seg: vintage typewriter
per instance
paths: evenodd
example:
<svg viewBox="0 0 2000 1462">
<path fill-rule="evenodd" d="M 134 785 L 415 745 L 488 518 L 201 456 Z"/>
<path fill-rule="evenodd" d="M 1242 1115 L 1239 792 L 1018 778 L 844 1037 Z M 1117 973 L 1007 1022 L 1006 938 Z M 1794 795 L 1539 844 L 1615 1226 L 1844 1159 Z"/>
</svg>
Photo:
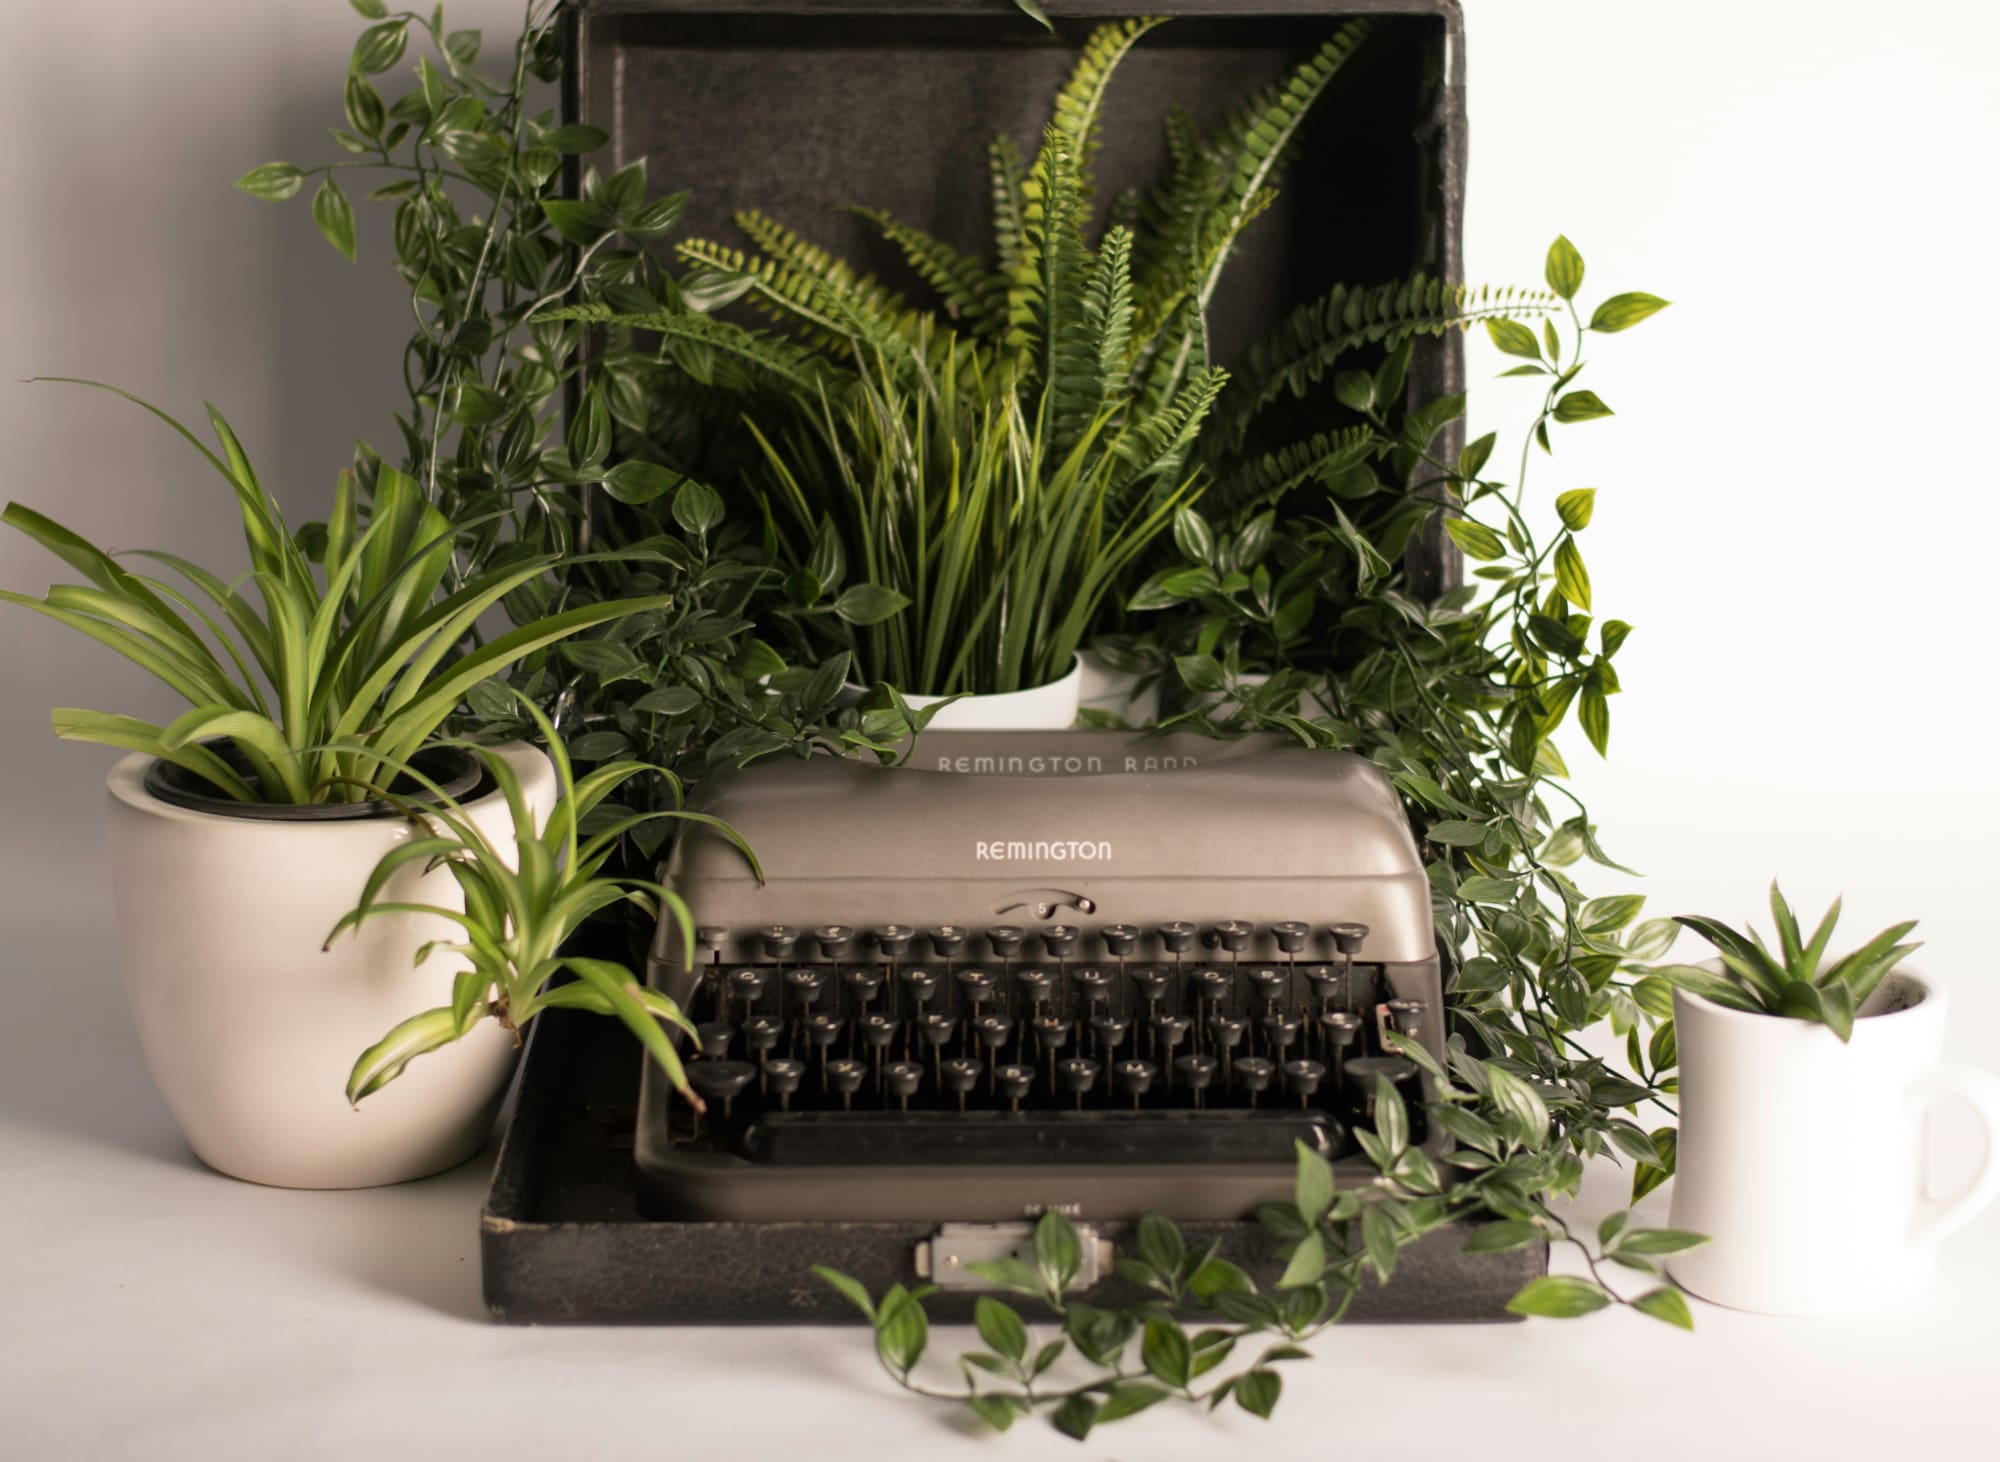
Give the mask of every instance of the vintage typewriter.
<svg viewBox="0 0 2000 1462">
<path fill-rule="evenodd" d="M 700 1037 L 681 1038 L 699 1114 L 649 1065 L 643 1078 L 636 1152 L 643 1208 L 652 1216 L 687 1220 L 1010 1221 L 1052 1208 L 1089 1219 L 1234 1219 L 1292 1191 L 1296 1141 L 1328 1156 L 1349 1183 L 1375 1176 L 1349 1130 L 1371 1120 L 1381 1078 L 1408 1101 L 1418 1136 L 1437 1149 L 1418 1112 L 1427 1077 L 1395 1048 L 1392 1032 L 1442 1055 L 1441 991 L 1427 880 L 1397 795 L 1365 759 L 1260 736 L 1237 741 L 1072 730 L 1052 733 L 926 732 L 903 766 L 830 758 L 764 763 L 710 782 L 702 806 L 737 829 L 760 856 L 765 882 L 727 841 L 696 824 L 681 837 L 662 876 L 692 907 L 698 947 L 687 951 L 674 921 L 662 921 L 647 976 L 691 1015 Z"/>
</svg>

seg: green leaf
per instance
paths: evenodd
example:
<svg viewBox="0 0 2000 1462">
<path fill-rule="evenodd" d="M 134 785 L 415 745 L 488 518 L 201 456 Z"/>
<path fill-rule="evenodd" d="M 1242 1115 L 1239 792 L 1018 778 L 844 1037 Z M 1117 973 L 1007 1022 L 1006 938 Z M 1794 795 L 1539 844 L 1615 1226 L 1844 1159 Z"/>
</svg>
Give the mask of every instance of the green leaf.
<svg viewBox="0 0 2000 1462">
<path fill-rule="evenodd" d="M 1022 13 L 1040 25 L 1052 35 L 1055 31 L 1053 24 L 1038 0 L 1014 0 L 1016 8 Z"/>
<path fill-rule="evenodd" d="M 1588 611 L 1591 606 L 1591 588 L 1590 579 L 1580 552 L 1573 538 L 1565 537 L 1556 550 L 1554 565 L 1557 588 L 1564 598 L 1581 610 Z"/>
<path fill-rule="evenodd" d="M 1584 488 L 1567 491 L 1557 495 L 1556 504 L 1559 517 L 1566 528 L 1573 532 L 1580 531 L 1588 526 L 1592 520 L 1596 489 Z"/>
<path fill-rule="evenodd" d="M 1445 820 L 1433 826 L 1426 835 L 1428 840 L 1452 847 L 1479 847 L 1485 843 L 1489 830 L 1486 825 L 1458 820 Z"/>
<path fill-rule="evenodd" d="M 1196 564 L 1207 565 L 1213 561 L 1216 547 L 1213 531 L 1203 517 L 1191 507 L 1183 506 L 1174 511 L 1173 532 L 1176 545 L 1184 557 Z"/>
<path fill-rule="evenodd" d="M 1584 932 L 1598 935 L 1613 933 L 1627 926 L 1643 908 L 1646 901 L 1645 896 L 1626 894 L 1588 900 L 1578 912 L 1578 925 Z"/>
<path fill-rule="evenodd" d="M 1300 1241 L 1278 1283 L 1280 1288 L 1289 1288 L 1315 1283 L 1325 1273 L 1327 1258 L 1321 1233 L 1316 1227 Z"/>
<path fill-rule="evenodd" d="M 1138 1221 L 1137 1244 L 1140 1257 L 1160 1275 L 1171 1281 L 1178 1275 L 1185 1255 L 1184 1243 L 1177 1227 L 1170 1221 L 1158 1215 L 1145 1215 Z"/>
<path fill-rule="evenodd" d="M 1236 1378 L 1234 1386 L 1235 1399 L 1242 1409 L 1261 1418 L 1269 1418 L 1279 1398 L 1283 1381 L 1277 1372 L 1259 1367 L 1251 1369 Z"/>
<path fill-rule="evenodd" d="M 671 686 L 646 693 L 631 705 L 634 711 L 672 716 L 685 714 L 703 704 L 701 694 L 691 686 Z"/>
<path fill-rule="evenodd" d="M 872 1323 L 875 1319 L 876 1311 L 866 1287 L 859 1281 L 843 1273 L 825 1266 L 815 1265 L 810 1269 L 812 1273 L 856 1306 Z"/>
<path fill-rule="evenodd" d="M 1580 700 L 1578 706 L 1578 719 L 1593 747 L 1602 756 L 1607 755 L 1610 724 L 1608 702 L 1603 694 L 1595 692 L 1587 692 Z"/>
<path fill-rule="evenodd" d="M 879 623 L 898 613 L 911 603 L 910 599 L 899 591 L 871 583 L 862 583 L 850 587 L 837 598 L 833 607 L 839 618 L 850 624 L 864 626 Z"/>
<path fill-rule="evenodd" d="M 1495 532 L 1484 524 L 1469 518 L 1449 516 L 1444 519 L 1445 530 L 1452 540 L 1471 558 L 1482 561 L 1501 559 L 1506 553 L 1505 544 Z"/>
<path fill-rule="evenodd" d="M 691 478 L 683 482 L 675 497 L 672 508 L 675 521 L 686 531 L 700 536 L 712 531 L 723 519 L 724 507 L 721 495 L 705 483 Z"/>
<path fill-rule="evenodd" d="M 1066 1291 L 1075 1278 L 1081 1266 L 1081 1246 L 1074 1229 L 1062 1214 L 1052 1210 L 1043 1215 L 1036 1225 L 1033 1236 L 1037 1266 L 1046 1288 L 1058 1293 Z"/>
<path fill-rule="evenodd" d="M 1585 266 L 1580 254 L 1566 237 L 1559 235 L 1550 246 L 1545 260 L 1545 278 L 1551 290 L 1565 300 L 1573 299 L 1584 278 Z"/>
<path fill-rule="evenodd" d="M 1332 1167 L 1325 1157 L 1309 1148 L 1304 1142 L 1295 1140 L 1295 1206 L 1307 1226 L 1315 1223 L 1332 1206 L 1336 1187 Z"/>
<path fill-rule="evenodd" d="M 1149 1318 L 1145 1323 L 1141 1344 L 1141 1357 L 1147 1372 L 1175 1389 L 1185 1387 L 1189 1380 L 1193 1361 L 1192 1349 L 1185 1331 L 1174 1321 L 1162 1318 Z"/>
<path fill-rule="evenodd" d="M 388 70 L 403 54 L 407 42 L 406 21 L 393 19 L 368 28 L 358 37 L 350 62 L 351 71 L 369 76 Z"/>
<path fill-rule="evenodd" d="M 1005 1432 L 1022 1411 L 1023 1404 L 1015 1397 L 990 1393 L 967 1397 L 967 1401 L 974 1413 L 995 1430 Z"/>
<path fill-rule="evenodd" d="M 1553 417 L 1557 422 L 1568 423 L 1584 421 L 1609 416 L 1615 413 L 1593 392 L 1585 388 L 1563 394 L 1559 399 L 1553 411 Z"/>
<path fill-rule="evenodd" d="M 384 0 L 348 0 L 355 11 L 365 19 L 380 20 L 388 14 Z"/>
<path fill-rule="evenodd" d="M 625 461 L 611 468 L 603 480 L 604 489 L 616 500 L 633 505 L 640 505 L 657 499 L 681 481 L 681 475 L 657 464 L 640 461 Z"/>
<path fill-rule="evenodd" d="M 884 1360 L 897 1372 L 907 1374 L 922 1356 L 928 1340 L 928 1320 L 919 1300 L 915 1299 L 899 1284 L 886 1293 L 877 1308 L 877 1346 Z"/>
<path fill-rule="evenodd" d="M 1026 1328 L 1017 1312 L 1001 1301 L 982 1295 L 977 1299 L 975 1309 L 975 1325 L 981 1337 L 993 1351 L 1017 1363 L 1025 1357 L 1028 1343 Z"/>
<path fill-rule="evenodd" d="M 346 1083 L 346 1098 L 354 1105 L 383 1088 L 400 1075 L 412 1059 L 452 1043 L 464 1035 L 468 1027 L 459 1025 L 450 1007 L 438 1007 L 402 1021 L 356 1059 Z"/>
<path fill-rule="evenodd" d="M 1132 1415 L 1169 1398 L 1171 1393 L 1145 1382 L 1131 1382 L 1118 1385 L 1108 1394 L 1097 1416 L 1097 1422 L 1106 1423 Z"/>
<path fill-rule="evenodd" d="M 1051 1424 L 1060 1432 L 1080 1441 L 1086 1438 L 1098 1418 L 1099 1406 L 1087 1396 L 1079 1394 L 1068 1397 L 1050 1416 Z M 1030 3 L 1030 0 L 1017 0 L 1017 4 Z"/>
<path fill-rule="evenodd" d="M 1676 987 L 1728 1008 L 1753 1013 L 1763 1012 L 1764 1008 L 1743 986 L 1729 978 L 1697 966 L 1681 964 L 1667 964 L 1652 967 L 1652 975 Z"/>
<path fill-rule="evenodd" d="M 1188 1280 L 1187 1287 L 1196 1298 L 1206 1304 L 1222 1293 L 1254 1293 L 1255 1283 L 1244 1270 L 1229 1261 L 1212 1255 L 1202 1260 Z"/>
<path fill-rule="evenodd" d="M 597 203 L 562 199 L 542 199 L 539 205 L 544 215 L 561 236 L 570 243 L 586 246 L 596 242 L 606 231 L 608 220 L 604 211 Z"/>
<path fill-rule="evenodd" d="M 325 237 L 349 262 L 356 259 L 355 221 L 351 206 L 333 178 L 329 174 L 315 194 L 312 203 L 312 216 Z"/>
<path fill-rule="evenodd" d="M 1694 1329 L 1693 1321 L 1684 1297 L 1678 1289 L 1663 1287 L 1649 1292 L 1631 1301 L 1632 1307 L 1650 1316 L 1689 1331 Z"/>
<path fill-rule="evenodd" d="M 1497 442 L 1497 434 L 1489 432 L 1464 448 L 1460 453 L 1457 465 L 1458 475 L 1466 480 L 1475 479 L 1490 458 Z"/>
<path fill-rule="evenodd" d="M 1624 1252 L 1646 1255 L 1662 1255 L 1680 1252 L 1709 1242 L 1708 1236 L 1688 1231 L 1671 1229 L 1632 1229 L 1625 1234 L 1620 1246 Z"/>
<path fill-rule="evenodd" d="M 234 186 L 251 196 L 274 201 L 288 199 L 297 194 L 306 174 L 296 167 L 286 162 L 270 162 L 252 169 L 237 180 Z"/>
<path fill-rule="evenodd" d="M 1488 1083 L 1488 1093 L 1495 1104 L 1517 1124 L 1522 1141 L 1531 1146 L 1538 1146 L 1546 1139 L 1550 1120 L 1547 1105 L 1538 1091 L 1525 1080 L 1502 1067 L 1488 1063 L 1483 1067 Z"/>
<path fill-rule="evenodd" d="M 1613 1302 L 1608 1293 L 1592 1281 L 1570 1276 L 1544 1276 L 1531 1281 L 1515 1294 L 1506 1307 L 1511 1313 L 1558 1318 L 1572 1318 L 1598 1311 Z"/>
<path fill-rule="evenodd" d="M 1489 337 L 1498 349 L 1509 355 L 1535 360 L 1541 360 L 1541 349 L 1532 330 L 1518 321 L 1501 318 L 1489 318 L 1485 323 Z"/>
<path fill-rule="evenodd" d="M 1525 1220 L 1500 1220 L 1476 1228 L 1463 1247 L 1466 1253 L 1506 1252 L 1522 1248 L 1540 1241 L 1543 1236 L 1542 1231 L 1535 1223 Z"/>
<path fill-rule="evenodd" d="M 1630 292 L 1613 296 L 1599 305 L 1593 314 L 1589 326 L 1590 330 L 1608 333 L 1621 331 L 1639 323 L 1667 306 L 1671 302 L 1643 292 Z"/>
</svg>

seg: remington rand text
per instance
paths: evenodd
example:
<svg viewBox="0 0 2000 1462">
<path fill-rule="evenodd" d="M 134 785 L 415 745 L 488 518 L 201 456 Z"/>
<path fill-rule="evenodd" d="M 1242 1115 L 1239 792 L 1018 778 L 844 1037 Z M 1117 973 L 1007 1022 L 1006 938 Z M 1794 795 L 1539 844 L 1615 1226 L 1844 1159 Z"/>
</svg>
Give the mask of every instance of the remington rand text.
<svg viewBox="0 0 2000 1462">
<path fill-rule="evenodd" d="M 1028 754 L 994 755 L 955 754 L 937 756 L 935 767 L 938 771 L 959 773 L 1033 775 L 1095 774 L 1106 772 L 1105 758 L 1095 755 Z M 1177 770 L 1199 766 L 1199 757 L 1188 754 L 1128 754 L 1116 759 L 1116 770 L 1127 772 Z"/>
</svg>

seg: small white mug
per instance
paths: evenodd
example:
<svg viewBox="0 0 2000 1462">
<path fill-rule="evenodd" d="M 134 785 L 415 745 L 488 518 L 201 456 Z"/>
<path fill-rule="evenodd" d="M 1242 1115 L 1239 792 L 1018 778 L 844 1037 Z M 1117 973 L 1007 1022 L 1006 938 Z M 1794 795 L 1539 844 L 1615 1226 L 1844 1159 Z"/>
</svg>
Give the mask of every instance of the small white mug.
<svg viewBox="0 0 2000 1462">
<path fill-rule="evenodd" d="M 1708 1234 L 1711 1242 L 1673 1257 L 1669 1273 L 1688 1291 L 1714 1303 L 1760 1313 L 1794 1315 L 1848 1313 L 1882 1308 L 1922 1294 L 1935 1273 L 1937 1243 L 2000 1193 L 2000 1077 L 1941 1061 L 1948 1003 L 1943 987 L 1912 969 L 1899 966 L 1871 995 L 1844 1046 L 1830 1029 L 1812 1022 L 1729 1009 L 1683 991 L 1674 992 L 1680 1083 L 1679 1139 L 1670 1218 L 1673 1227 Z M 1971 1104 L 1986 1126 L 1986 1147 L 1978 1172 L 1956 1193 L 1939 1200 L 1926 1192 L 1929 1111 L 1949 1095 Z"/>
</svg>

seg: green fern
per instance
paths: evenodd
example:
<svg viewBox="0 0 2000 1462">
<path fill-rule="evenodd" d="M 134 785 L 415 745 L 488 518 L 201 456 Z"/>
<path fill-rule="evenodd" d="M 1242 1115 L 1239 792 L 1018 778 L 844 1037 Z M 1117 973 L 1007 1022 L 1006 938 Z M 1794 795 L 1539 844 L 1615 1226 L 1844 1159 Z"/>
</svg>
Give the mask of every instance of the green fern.
<svg viewBox="0 0 2000 1462">
<path fill-rule="evenodd" d="M 1229 378 L 1221 369 L 1205 368 L 1196 371 L 1164 408 L 1137 421 L 1115 447 L 1118 454 L 1133 466 L 1130 481 L 1136 482 L 1179 471 L 1216 400 Z"/>
<path fill-rule="evenodd" d="M 680 340 L 716 350 L 809 398 L 818 396 L 826 385 L 827 370 L 821 358 L 789 341 L 702 314 L 665 310 L 636 315 L 622 314 L 603 304 L 585 304 L 546 311 L 540 318 L 603 325 L 621 325 L 655 334 L 666 340 Z"/>
<path fill-rule="evenodd" d="M 1123 226 L 1110 229 L 1103 239 L 1083 301 L 1085 335 L 1101 401 L 1116 401 L 1126 394 L 1132 342 L 1132 232 Z"/>
<path fill-rule="evenodd" d="M 1275 500 L 1312 478 L 1324 479 L 1362 462 L 1368 454 L 1371 431 L 1363 425 L 1328 433 L 1319 433 L 1235 466 L 1210 492 L 1218 515 L 1236 513 L 1253 503 Z"/>
<path fill-rule="evenodd" d="M 1144 17 L 1102 24 L 1091 33 L 1073 70 L 1053 103 L 1051 126 L 1069 139 L 1074 157 L 1080 195 L 1087 205 L 1094 195 L 1093 164 L 1100 145 L 1100 122 L 1104 100 L 1114 73 L 1133 47 L 1145 35 L 1165 22 L 1161 17 Z"/>
<path fill-rule="evenodd" d="M 1025 232 L 1022 161 L 1018 147 L 1010 137 L 1003 134 L 996 137 L 988 147 L 989 184 L 992 207 L 992 223 L 997 255 L 996 270 L 1009 279 L 1019 270 L 1025 245 Z"/>
<path fill-rule="evenodd" d="M 885 210 L 854 208 L 847 210 L 873 223 L 886 241 L 896 246 L 915 273 L 937 294 L 949 319 L 974 324 L 1005 311 L 1006 279 L 993 273 L 982 263 L 920 229 L 897 220 Z"/>
</svg>

